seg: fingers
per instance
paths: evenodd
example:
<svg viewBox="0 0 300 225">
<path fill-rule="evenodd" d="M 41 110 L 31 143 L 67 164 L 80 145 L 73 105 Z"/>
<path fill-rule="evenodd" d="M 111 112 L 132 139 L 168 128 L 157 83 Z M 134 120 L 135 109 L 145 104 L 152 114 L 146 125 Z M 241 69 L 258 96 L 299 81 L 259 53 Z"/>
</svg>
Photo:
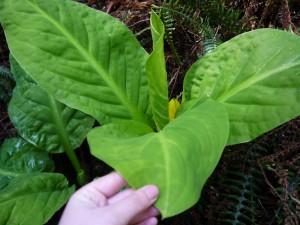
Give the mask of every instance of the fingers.
<svg viewBox="0 0 300 225">
<path fill-rule="evenodd" d="M 92 189 L 97 190 L 101 194 L 105 195 L 106 198 L 109 198 L 114 195 L 123 187 L 128 183 L 124 180 L 124 179 L 119 173 L 115 172 L 114 172 L 107 175 L 93 181 L 85 186 L 85 189 Z"/>
<path fill-rule="evenodd" d="M 153 206 L 151 206 L 151 207 L 143 211 L 143 212 L 139 214 L 132 220 L 131 221 L 132 224 L 140 225 L 140 223 L 140 222 L 148 219 L 149 218 L 158 216 L 161 213 Z M 135 192 L 135 190 L 131 189 L 127 189 L 123 191 L 114 196 L 108 200 L 108 205 L 112 205 L 126 198 Z M 141 223 L 141 225 L 143 225 L 143 223 Z"/>
<path fill-rule="evenodd" d="M 126 182 L 119 173 L 112 173 L 90 183 L 79 190 L 71 197 L 63 215 L 61 221 L 69 216 L 73 214 L 78 218 L 84 218 L 80 215 L 87 215 L 84 220 L 89 219 L 92 221 L 103 221 L 103 224 L 120 225 L 130 224 L 141 225 L 156 225 L 157 223 L 155 216 L 159 215 L 159 212 L 153 205 L 157 198 L 159 193 L 158 188 L 153 185 L 144 186 L 144 187 L 137 190 L 129 189 L 119 192 L 120 189 L 126 185 Z"/>
<path fill-rule="evenodd" d="M 156 217 L 152 217 L 148 219 L 134 225 L 156 225 L 158 223 L 158 219 Z"/>
<path fill-rule="evenodd" d="M 98 179 L 97 179 L 90 183 L 86 185 L 73 194 L 73 195 L 69 201 L 70 203 L 70 201 L 75 202 L 72 204 L 80 204 L 85 206 L 89 206 L 91 208 L 95 208 L 104 206 L 108 204 L 108 199 L 112 196 L 116 194 L 120 189 L 126 185 L 126 181 L 123 179 L 121 175 L 115 172 L 114 172 Z"/>
<path fill-rule="evenodd" d="M 149 225 L 155 224 L 157 223 L 153 223 L 153 219 L 155 221 L 157 221 L 156 216 L 160 215 L 160 212 L 153 206 L 151 206 L 151 207 L 145 210 L 141 213 L 136 216 L 132 221 L 131 219 L 131 224 L 140 225 L 148 225 L 149 222 Z M 108 205 L 112 205 L 126 198 L 135 192 L 135 190 L 131 189 L 127 189 L 120 192 L 108 200 Z M 153 218 L 149 221 L 148 220 L 149 218 Z M 144 222 L 141 222 L 142 221 Z"/>
<path fill-rule="evenodd" d="M 133 219 L 133 221 L 132 219 L 130 224 L 139 224 L 137 225 L 144 224 L 148 219 L 152 218 L 156 218 L 155 217 L 161 214 L 160 213 L 154 206 L 151 206 L 151 207 L 139 214 Z"/>
<path fill-rule="evenodd" d="M 108 199 L 108 205 L 111 205 L 116 203 L 122 200 L 135 192 L 135 190 L 134 190 L 130 188 L 131 189 L 127 189 L 120 192 Z"/>
<path fill-rule="evenodd" d="M 110 208 L 112 214 L 115 215 L 116 224 L 127 224 L 134 220 L 137 216 L 145 211 L 150 208 L 156 200 L 158 196 L 159 192 L 158 188 L 153 185 L 149 185 L 135 191 L 131 194 L 113 205 L 112 204 L 111 210 Z M 122 220 L 120 221 L 117 220 Z"/>
</svg>

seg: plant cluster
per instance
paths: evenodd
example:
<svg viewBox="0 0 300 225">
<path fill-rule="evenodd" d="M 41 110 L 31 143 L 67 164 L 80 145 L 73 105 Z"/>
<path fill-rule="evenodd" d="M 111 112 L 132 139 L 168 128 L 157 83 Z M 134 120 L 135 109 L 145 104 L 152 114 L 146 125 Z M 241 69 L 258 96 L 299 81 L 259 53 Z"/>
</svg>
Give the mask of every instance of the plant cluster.
<svg viewBox="0 0 300 225">
<path fill-rule="evenodd" d="M 75 149 L 81 146 L 87 136 L 91 154 L 120 172 L 134 189 L 149 183 L 157 184 L 161 194 L 155 206 L 161 211 L 163 218 L 171 217 L 188 209 L 198 201 L 204 184 L 215 168 L 225 147 L 249 141 L 300 114 L 299 101 L 300 39 L 296 35 L 279 30 L 263 29 L 242 34 L 221 45 L 195 63 L 185 75 L 181 105 L 174 100 L 169 101 L 168 86 L 164 52 L 165 27 L 159 16 L 152 11 L 150 23 L 153 46 L 151 54 L 147 53 L 130 30 L 122 23 L 108 15 L 69 0 L 54 0 L 50 2 L 39 0 L 14 1 L 0 0 L 0 21 L 4 29 L 11 53 L 10 62 L 16 85 L 8 109 L 11 120 L 22 137 L 5 141 L 0 150 L 0 208 L 0 224 L 18 224 L 31 219 L 33 214 L 37 219 L 34 224 L 43 224 L 65 203 L 75 188 L 69 187 L 67 180 L 62 174 L 54 173 L 54 163 L 48 155 L 66 152 L 78 176 L 78 183 L 82 185 L 87 181 L 85 174 L 75 153 Z M 255 169 L 251 168 L 257 157 L 254 150 L 249 156 L 246 164 L 251 166 L 243 173 L 229 173 L 232 178 L 227 178 L 225 182 L 232 182 L 227 187 L 229 191 L 235 191 L 233 183 L 242 185 L 239 192 L 224 197 L 231 199 L 232 204 L 224 213 L 236 222 L 255 221 L 252 200 L 256 198 L 254 180 Z M 33 203 L 41 210 L 38 216 L 34 207 L 27 211 Z M 161 8 L 163 21 L 166 8 Z M 234 207 L 236 200 L 241 207 Z M 100 126 L 94 126 L 95 119 Z M 224 217 L 221 221 L 230 221 Z"/>
</svg>

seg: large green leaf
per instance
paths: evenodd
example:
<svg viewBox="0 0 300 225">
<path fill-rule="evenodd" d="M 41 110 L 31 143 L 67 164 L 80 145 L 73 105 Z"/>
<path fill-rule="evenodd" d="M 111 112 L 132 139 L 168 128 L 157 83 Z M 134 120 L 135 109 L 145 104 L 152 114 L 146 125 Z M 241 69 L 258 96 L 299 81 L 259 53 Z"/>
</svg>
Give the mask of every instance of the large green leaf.
<svg viewBox="0 0 300 225">
<path fill-rule="evenodd" d="M 24 140 L 25 139 L 19 138 L 15 138 L 11 139 L 6 139 L 0 148 L 0 190 L 7 185 L 12 178 L 18 176 L 31 173 L 50 172 L 54 171 L 54 163 L 50 157 L 49 157 L 47 152 L 41 151 L 37 148 Z"/>
<path fill-rule="evenodd" d="M 12 122 L 24 139 L 37 146 L 41 149 L 53 153 L 58 153 L 63 152 L 70 148 L 74 149 L 80 146 L 85 138 L 87 133 L 92 127 L 94 123 L 94 119 L 90 116 L 79 111 L 71 108 L 57 101 L 50 95 L 33 81 L 12 57 L 10 58 L 12 71 L 16 80 L 17 84 L 8 108 L 9 115 Z"/>
<path fill-rule="evenodd" d="M 40 0 L 26 0 L 22 1 L 0 0 L 0 21 L 4 29 L 9 47 L 11 52 L 22 67 L 40 86 L 60 101 L 71 107 L 91 115 L 104 125 L 112 120 L 131 119 L 152 125 L 152 114 L 149 103 L 148 87 L 145 73 L 145 63 L 148 55 L 138 42 L 130 30 L 123 24 L 116 19 L 106 14 L 70 0 L 54 0 L 50 1 Z"/>
<path fill-rule="evenodd" d="M 199 198 L 203 185 L 214 169 L 220 157 L 227 140 L 229 129 L 228 115 L 224 107 L 219 103 L 209 99 L 207 100 L 198 102 L 189 108 L 178 117 L 164 127 L 162 131 L 158 133 L 147 133 L 147 129 L 134 122 L 130 128 L 130 125 L 105 125 L 101 127 L 95 128 L 88 134 L 88 140 L 92 154 L 110 165 L 122 174 L 132 187 L 137 188 L 147 184 L 154 184 L 158 186 L 160 191 L 160 195 L 156 205 L 162 214 L 164 218 L 172 216 L 181 212 L 192 206 Z M 131 130 L 130 136 L 123 130 L 125 129 Z"/>
<path fill-rule="evenodd" d="M 53 215 L 57 211 L 64 205 L 74 191 L 74 187 L 69 188 L 66 178 L 62 174 L 46 173 L 41 173 L 37 174 L 23 175 L 14 178 L 4 189 L 0 190 L 0 225 L 41 225 L 46 223 Z"/>
<path fill-rule="evenodd" d="M 228 141 L 228 145 L 249 141 L 300 114 L 300 38 L 287 32 L 269 29 L 262 29 L 249 32 L 236 37 L 223 44 L 211 53 L 201 59 L 191 67 L 185 78 L 184 85 L 184 101 L 205 97 L 210 97 L 224 104 L 229 114 L 230 124 L 230 133 Z"/>
<path fill-rule="evenodd" d="M 146 67 L 147 77 L 149 85 L 150 101 L 152 108 L 153 115 L 156 126 L 159 131 L 169 122 L 168 103 L 168 89 L 166 68 L 164 54 L 164 26 L 162 22 L 158 16 L 152 10 L 151 15 L 151 21 L 150 19 L 152 37 L 153 43 L 153 51 L 149 57 L 146 63 Z"/>
<path fill-rule="evenodd" d="M 68 188 L 68 183 L 66 179 L 63 175 L 51 173 L 44 173 L 54 170 L 54 164 L 46 151 L 41 151 L 23 139 L 19 138 L 6 140 L 0 148 L 0 225 L 41 225 L 47 222 L 57 210 L 63 206 L 74 191 L 74 187 Z"/>
</svg>

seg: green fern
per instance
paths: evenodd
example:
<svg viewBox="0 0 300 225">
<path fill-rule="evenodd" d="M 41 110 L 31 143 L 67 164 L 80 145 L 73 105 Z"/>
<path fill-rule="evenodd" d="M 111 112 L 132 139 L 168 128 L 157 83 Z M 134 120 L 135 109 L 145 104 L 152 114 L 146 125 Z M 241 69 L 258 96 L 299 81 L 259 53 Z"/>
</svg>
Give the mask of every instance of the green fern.
<svg viewBox="0 0 300 225">
<path fill-rule="evenodd" d="M 232 173 L 231 172 L 230 176 L 234 176 L 236 178 L 229 178 L 225 179 L 226 185 L 223 185 L 223 188 L 227 188 L 227 189 L 231 190 L 232 194 L 223 194 L 226 199 L 228 208 L 226 212 L 222 212 L 224 219 L 219 220 L 224 223 L 235 224 L 255 224 L 255 220 L 254 216 L 255 212 L 255 204 L 253 199 L 257 197 L 253 190 L 256 187 L 253 183 L 253 177 L 250 170 L 248 174 Z"/>
<path fill-rule="evenodd" d="M 223 43 L 222 41 L 215 38 L 208 38 L 204 40 L 203 43 L 203 53 L 204 55 L 207 54 L 213 50 L 221 44 Z"/>
<path fill-rule="evenodd" d="M 173 35 L 176 28 L 180 26 L 186 31 L 193 33 L 198 36 L 203 37 L 214 37 L 214 31 L 209 25 L 207 21 L 200 17 L 198 11 L 193 9 L 189 6 L 176 5 L 178 2 L 175 3 L 171 1 L 169 4 L 164 3 L 162 6 L 152 6 L 159 12 L 161 19 L 164 24 L 166 30 L 165 37 L 167 42 L 171 49 L 175 61 L 177 65 L 180 69 L 182 74 L 185 72 L 182 69 L 182 61 L 179 56 L 177 49 L 175 46 Z"/>
<path fill-rule="evenodd" d="M 224 33 L 228 32 L 233 34 L 234 35 L 240 34 L 240 33 L 244 32 L 243 29 L 243 16 L 241 11 L 236 9 L 231 8 L 233 7 L 228 7 L 226 6 L 226 2 L 223 0 L 208 0 L 206 1 L 200 1 L 200 5 L 199 7 L 201 11 L 201 16 L 208 18 L 209 18 L 210 23 L 211 23 L 216 26 L 221 26 L 222 28 L 222 32 Z"/>
<path fill-rule="evenodd" d="M 221 26 L 222 32 L 227 33 L 231 33 L 236 35 L 243 32 L 244 17 L 241 11 L 232 7 L 228 5 L 227 1 L 223 0 L 215 0 L 193 1 L 195 0 L 183 1 L 178 0 L 176 1 L 164 1 L 164 6 L 167 6 L 171 11 L 173 10 L 174 15 L 179 15 L 183 21 L 187 22 L 186 24 L 189 29 L 191 25 L 199 28 L 199 25 L 204 31 L 206 30 L 202 23 L 205 22 L 206 24 L 207 31 L 212 30 L 217 27 Z M 202 22 L 199 23 L 199 17 L 201 18 Z M 212 35 L 204 35 L 207 36 L 212 37 Z"/>
<path fill-rule="evenodd" d="M 262 187 L 264 183 L 262 173 L 255 164 L 257 160 L 267 153 L 269 150 L 269 144 L 263 142 L 258 145 L 256 145 L 248 149 L 247 155 L 243 157 L 239 155 L 227 169 L 226 173 L 220 184 L 220 197 L 223 207 L 220 211 L 220 215 L 218 219 L 218 223 L 225 224 L 241 225 L 252 224 L 259 224 L 257 219 L 262 210 L 258 201 L 259 195 L 263 192 Z"/>
<path fill-rule="evenodd" d="M 160 10 L 160 13 L 161 19 L 165 27 L 166 32 L 165 33 L 165 37 L 170 47 L 174 57 L 177 66 L 181 67 L 181 61 L 180 61 L 178 53 L 174 45 L 173 35 L 173 31 L 175 30 L 174 20 L 169 10 L 164 10 L 164 7 L 160 8 L 156 8 Z"/>
<path fill-rule="evenodd" d="M 7 105 L 11 97 L 13 88 L 14 88 L 15 84 L 12 73 L 11 73 L 9 69 L 3 66 L 0 66 L 0 104 L 1 102 Z"/>
<path fill-rule="evenodd" d="M 158 6 L 154 7 L 157 8 L 161 10 L 162 19 L 168 31 L 169 31 L 171 27 L 171 31 L 175 30 L 175 25 L 179 24 L 183 26 L 185 29 L 190 31 L 190 32 L 204 36 L 210 37 L 214 35 L 214 31 L 212 27 L 210 27 L 208 19 L 204 19 L 204 18 L 200 16 L 199 11 L 190 7 L 186 5 L 172 5 L 168 4 L 170 5 L 165 5 L 157 7 Z M 173 22 L 176 21 L 176 24 Z"/>
<path fill-rule="evenodd" d="M 216 35 L 220 29 L 220 33 L 239 33 L 243 31 L 239 22 L 241 16 L 241 12 L 231 8 L 227 8 L 224 1 L 218 0 L 196 1 L 167 1 L 165 0 L 163 6 L 152 6 L 156 9 L 160 11 L 160 15 L 166 29 L 166 39 L 173 53 L 176 63 L 180 68 L 182 64 L 177 50 L 175 46 L 173 35 L 176 28 L 180 25 L 186 32 L 194 34 L 195 40 L 199 43 L 203 50 L 202 56 L 206 54 L 221 44 L 220 35 Z"/>
<path fill-rule="evenodd" d="M 199 4 L 199 1 L 195 0 L 187 0 L 189 1 L 185 0 L 177 0 L 176 3 L 178 5 L 183 5 L 194 8 L 195 9 L 197 9 Z"/>
</svg>

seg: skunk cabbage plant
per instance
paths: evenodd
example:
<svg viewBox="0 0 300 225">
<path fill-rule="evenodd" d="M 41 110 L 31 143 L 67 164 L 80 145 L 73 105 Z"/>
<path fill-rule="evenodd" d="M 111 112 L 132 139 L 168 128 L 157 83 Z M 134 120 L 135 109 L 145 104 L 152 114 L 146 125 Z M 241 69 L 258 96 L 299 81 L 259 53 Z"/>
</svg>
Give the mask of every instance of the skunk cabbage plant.
<svg viewBox="0 0 300 225">
<path fill-rule="evenodd" d="M 300 38 L 287 32 L 269 29 L 262 29 L 243 34 L 228 41 L 196 62 L 187 73 L 184 82 L 182 104 L 173 107 L 169 117 L 167 76 L 164 55 L 164 27 L 159 17 L 152 11 L 151 16 L 151 27 L 153 43 L 153 50 L 150 55 L 143 49 L 133 34 L 125 25 L 109 15 L 69 0 L 26 0 L 20 1 L 0 0 L 0 20 L 5 32 L 11 54 L 31 78 L 43 89 L 59 102 L 90 115 L 102 125 L 91 130 L 87 135 L 91 153 L 108 164 L 121 173 L 134 189 L 147 184 L 156 184 L 160 190 L 160 195 L 156 205 L 164 218 L 175 215 L 187 209 L 197 202 L 204 184 L 216 166 L 225 146 L 249 141 L 300 114 Z"/>
</svg>

